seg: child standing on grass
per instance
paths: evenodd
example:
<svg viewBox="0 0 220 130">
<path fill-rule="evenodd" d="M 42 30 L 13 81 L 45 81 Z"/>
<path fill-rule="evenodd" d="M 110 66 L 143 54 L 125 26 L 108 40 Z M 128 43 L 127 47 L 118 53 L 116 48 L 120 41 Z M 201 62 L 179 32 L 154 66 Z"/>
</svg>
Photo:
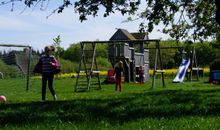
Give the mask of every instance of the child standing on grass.
<svg viewBox="0 0 220 130">
<path fill-rule="evenodd" d="M 115 67 L 114 73 L 116 81 L 116 86 L 115 91 L 116 89 L 116 92 L 119 85 L 119 90 L 121 93 L 122 89 L 122 82 L 123 70 L 124 72 L 123 67 L 123 63 L 124 62 L 120 61 L 119 60 L 118 65 L 119 66 Z"/>
<path fill-rule="evenodd" d="M 45 101 L 46 95 L 46 89 L 47 83 L 48 81 L 48 86 L 51 93 L 55 101 L 56 99 L 57 101 L 57 96 L 56 96 L 53 84 L 54 74 L 54 69 L 55 71 L 58 64 L 57 60 L 56 59 L 52 54 L 52 53 L 54 50 L 53 51 L 53 47 L 49 46 L 46 46 L 44 50 L 45 51 L 45 55 L 42 56 L 39 61 L 35 67 L 34 72 L 37 73 L 42 73 L 42 101 Z"/>
<path fill-rule="evenodd" d="M 139 73 L 138 71 L 139 75 L 139 78 L 140 84 L 144 84 L 144 67 L 142 66 L 139 67 Z"/>
</svg>

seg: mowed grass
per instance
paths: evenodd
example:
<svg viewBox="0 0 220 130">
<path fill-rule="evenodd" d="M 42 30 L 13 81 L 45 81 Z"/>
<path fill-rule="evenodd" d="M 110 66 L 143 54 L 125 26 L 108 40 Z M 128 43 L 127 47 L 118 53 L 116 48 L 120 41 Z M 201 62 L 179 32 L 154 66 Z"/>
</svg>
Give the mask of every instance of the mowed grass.
<svg viewBox="0 0 220 130">
<path fill-rule="evenodd" d="M 6 129 L 10 130 L 15 129 L 28 129 L 35 130 L 53 129 L 62 130 L 67 129 L 71 130 L 76 129 L 94 130 L 101 129 L 113 130 L 117 129 L 130 130 L 143 129 L 158 130 L 162 129 L 169 130 L 187 130 L 191 129 L 202 130 L 216 130 L 220 129 L 220 86 L 206 83 L 204 82 L 208 80 L 208 76 L 200 79 L 200 81 L 186 82 L 179 84 L 173 84 L 171 78 L 167 77 L 166 80 L 166 88 L 162 88 L 160 79 L 157 80 L 155 89 L 150 89 L 151 85 L 151 79 L 144 84 L 124 83 L 122 93 L 115 91 L 114 84 L 102 84 L 102 90 L 97 90 L 93 89 L 89 91 L 75 93 L 74 90 L 75 79 L 56 79 L 54 85 L 58 97 L 58 101 L 53 101 L 51 94 L 47 90 L 47 102 L 41 102 L 41 79 L 32 79 L 30 82 L 30 90 L 27 94 L 25 90 L 25 79 L 8 79 L 0 80 L 0 95 L 5 95 L 7 98 L 7 102 L 0 104 L 0 129 Z"/>
</svg>

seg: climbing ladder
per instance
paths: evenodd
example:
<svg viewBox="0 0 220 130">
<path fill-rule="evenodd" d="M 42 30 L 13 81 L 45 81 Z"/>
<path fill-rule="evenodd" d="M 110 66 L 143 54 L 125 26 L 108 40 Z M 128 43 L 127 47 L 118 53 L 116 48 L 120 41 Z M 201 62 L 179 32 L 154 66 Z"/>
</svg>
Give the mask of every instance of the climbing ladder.
<svg viewBox="0 0 220 130">
<path fill-rule="evenodd" d="M 92 88 L 96 88 L 101 89 L 100 77 L 99 76 L 100 70 L 99 72 L 96 60 L 96 43 L 94 42 L 82 42 L 80 43 L 81 51 L 81 58 L 80 63 L 78 69 L 75 85 L 75 92 L 79 91 L 83 91 L 88 90 L 92 87 Z M 96 81 L 95 79 L 96 77 Z"/>
</svg>

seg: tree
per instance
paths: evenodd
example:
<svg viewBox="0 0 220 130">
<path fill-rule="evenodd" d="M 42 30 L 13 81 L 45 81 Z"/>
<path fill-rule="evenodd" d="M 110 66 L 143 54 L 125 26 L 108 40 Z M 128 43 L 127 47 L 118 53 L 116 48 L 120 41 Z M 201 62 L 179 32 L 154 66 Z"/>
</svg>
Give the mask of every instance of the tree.
<svg viewBox="0 0 220 130">
<path fill-rule="evenodd" d="M 217 9 L 216 12 L 216 21 L 220 26 L 220 0 L 215 0 L 215 4 Z"/>
<path fill-rule="evenodd" d="M 55 48 L 55 58 L 56 56 L 59 60 L 59 56 L 60 58 L 64 50 L 60 45 L 61 41 L 62 42 L 59 34 L 57 37 L 53 39 L 53 45 Z"/>
<path fill-rule="evenodd" d="M 219 54 L 219 49 L 215 48 L 211 48 L 213 47 L 207 42 L 204 42 L 200 44 L 196 44 L 196 51 L 197 61 L 198 65 L 204 67 L 202 66 L 206 66 L 208 65 L 213 61 L 218 58 L 219 58 L 217 54 Z"/>
<path fill-rule="evenodd" d="M 161 49 L 161 53 L 163 66 L 166 70 L 167 69 L 178 67 L 181 62 L 182 58 L 181 60 L 182 55 L 181 57 L 181 51 L 183 50 L 179 49 L 171 48 L 169 49 Z M 177 43 L 176 41 L 172 40 L 168 40 L 166 41 L 161 41 L 160 46 L 161 48 L 166 47 L 180 47 L 181 45 L 181 43 Z M 153 53 L 155 53 L 153 49 L 150 49 L 149 60 L 150 58 L 150 67 L 153 67 L 154 65 L 154 59 L 155 61 L 154 57 L 156 55 Z M 156 47 L 154 43 L 151 43 L 147 46 L 150 48 L 154 48 Z"/>
<path fill-rule="evenodd" d="M 65 59 L 69 60 L 73 62 L 79 62 L 81 58 L 80 51 L 80 44 L 79 43 L 77 44 L 71 44 L 70 47 L 67 48 L 67 50 L 65 50 L 63 57 Z"/>
<path fill-rule="evenodd" d="M 68 0 L 63 0 L 63 3 L 51 13 L 61 13 L 66 8 L 72 5 L 74 8 L 75 12 L 79 14 L 79 20 L 82 21 L 87 20 L 87 16 L 91 15 L 96 17 L 101 8 L 105 10 L 102 16 L 106 17 L 112 13 L 115 13 L 115 11 L 119 11 L 122 15 L 127 14 L 132 15 L 128 19 L 128 21 L 132 21 L 136 19 L 143 19 L 143 22 L 140 23 L 140 31 L 145 31 L 152 32 L 155 25 L 163 24 L 165 26 L 160 30 L 164 33 L 169 34 L 173 38 L 177 40 L 185 39 L 196 40 L 203 40 L 212 37 L 216 38 L 220 41 L 220 31 L 218 27 L 220 24 L 220 0 L 78 0 L 74 1 Z M 31 8 L 35 7 L 40 3 L 42 9 L 45 2 L 49 2 L 50 0 L 6 0 L 0 4 L 2 5 L 11 3 L 13 9 L 15 2 L 23 2 L 25 6 Z M 145 2 L 146 6 L 145 10 L 139 10 L 139 6 Z"/>
<path fill-rule="evenodd" d="M 64 53 L 63 58 L 66 59 L 71 60 L 69 61 L 79 62 L 81 59 L 81 51 L 80 44 L 78 43 L 76 44 L 71 44 Z M 107 60 L 108 56 L 108 51 L 107 47 L 109 47 L 105 44 L 97 44 L 96 49 L 96 57 L 99 58 L 97 57 L 106 58 Z M 94 52 L 89 51 L 85 51 L 86 58 L 85 56 L 85 58 L 91 59 L 93 54 L 92 53 Z M 92 48 L 91 46 L 87 45 L 86 46 L 86 47 L 88 50 Z"/>
</svg>

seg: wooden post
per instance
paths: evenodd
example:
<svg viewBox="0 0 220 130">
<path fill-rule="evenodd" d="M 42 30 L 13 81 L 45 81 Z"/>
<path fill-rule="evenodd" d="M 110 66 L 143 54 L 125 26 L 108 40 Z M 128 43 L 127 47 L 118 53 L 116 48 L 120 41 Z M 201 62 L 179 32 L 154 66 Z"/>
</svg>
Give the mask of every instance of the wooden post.
<svg viewBox="0 0 220 130">
<path fill-rule="evenodd" d="M 31 57 L 32 51 L 32 47 L 27 48 L 29 49 L 28 57 L 28 61 L 27 72 L 27 78 L 26 91 L 27 93 L 29 91 L 30 79 L 30 71 Z"/>
<path fill-rule="evenodd" d="M 152 86 L 151 88 L 154 88 L 155 86 L 156 73 L 158 72 L 161 73 L 163 87 L 165 87 L 164 74 L 163 75 L 164 71 L 163 73 L 163 67 L 161 55 L 160 47 L 159 43 L 160 44 L 158 40 L 156 43 L 155 53 L 154 58 L 155 59 L 154 64 L 154 69 L 153 73 Z M 160 70 L 157 70 L 157 66 L 158 56 L 159 58 L 160 66 Z"/>
<path fill-rule="evenodd" d="M 161 70 L 162 81 L 163 87 L 165 87 L 164 74 L 163 69 L 163 65 L 161 56 L 160 45 L 158 40 L 157 45 L 159 56 L 160 68 L 162 71 Z"/>
<path fill-rule="evenodd" d="M 117 50 L 116 44 L 115 46 L 115 42 L 113 43 L 114 51 L 114 55 L 113 64 L 113 68 L 115 68 L 116 58 L 117 52 L 116 48 Z"/>
<path fill-rule="evenodd" d="M 99 89 L 103 88 L 101 86 L 101 84 L 99 74 L 98 72 L 97 77 L 98 75 L 97 79 L 98 78 Z M 96 56 L 94 62 L 95 60 L 95 62 L 96 71 L 100 71 L 98 69 L 97 61 L 96 60 Z"/>
<path fill-rule="evenodd" d="M 192 81 L 193 73 L 193 67 L 195 67 L 196 71 L 196 79 L 199 80 L 199 77 L 198 70 L 199 72 L 197 64 L 197 59 L 196 55 L 195 46 L 193 46 L 192 51 L 192 56 L 191 65 L 190 70 L 191 68 L 190 73 L 190 81 Z"/>
<path fill-rule="evenodd" d="M 80 63 L 78 69 L 76 80 L 75 85 L 75 90 L 74 91 L 76 92 L 78 88 L 78 82 L 80 74 L 81 67 L 83 62 L 83 56 L 84 54 L 83 47 L 82 43 L 80 43 L 80 47 L 81 51 L 80 49 L 81 56 Z"/>
<path fill-rule="evenodd" d="M 157 70 L 157 59 L 158 55 L 157 57 L 158 53 L 158 49 L 156 46 L 154 54 L 154 68 L 153 73 L 152 86 L 151 88 L 153 89 L 155 86 L 156 70 Z"/>
<path fill-rule="evenodd" d="M 127 75 L 127 81 L 129 84 L 130 80 L 130 66 L 126 59 L 124 59 L 124 61 L 126 65 L 128 70 Z M 124 73 L 125 73 L 125 72 L 124 71 Z M 125 74 L 124 75 L 125 77 Z"/>
</svg>

